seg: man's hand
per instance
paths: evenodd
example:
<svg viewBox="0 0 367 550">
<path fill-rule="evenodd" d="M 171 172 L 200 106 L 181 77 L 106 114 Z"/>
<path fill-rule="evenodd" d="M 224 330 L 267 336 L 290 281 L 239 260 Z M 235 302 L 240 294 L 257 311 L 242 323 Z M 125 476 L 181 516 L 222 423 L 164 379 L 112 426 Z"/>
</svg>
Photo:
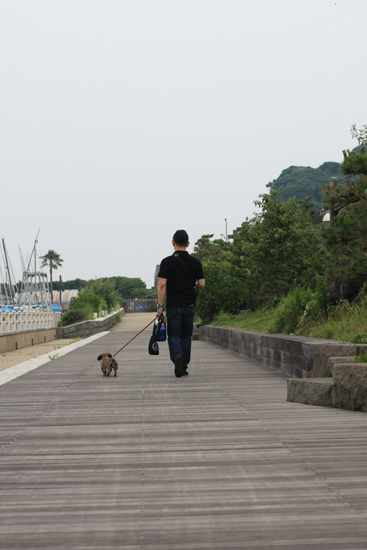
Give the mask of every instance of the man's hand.
<svg viewBox="0 0 367 550">
<path fill-rule="evenodd" d="M 205 279 L 199 279 L 196 284 L 196 288 L 199 289 L 201 289 L 205 287 Z"/>
</svg>

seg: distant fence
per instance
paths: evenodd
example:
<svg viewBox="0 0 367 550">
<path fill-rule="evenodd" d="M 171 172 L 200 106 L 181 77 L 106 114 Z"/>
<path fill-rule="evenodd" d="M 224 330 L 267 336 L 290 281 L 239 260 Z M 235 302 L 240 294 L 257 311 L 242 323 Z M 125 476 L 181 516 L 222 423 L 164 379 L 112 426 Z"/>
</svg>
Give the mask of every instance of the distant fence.
<svg viewBox="0 0 367 550">
<path fill-rule="evenodd" d="M 26 311 L 28 312 L 14 311 L 0 311 L 0 335 L 18 331 L 24 331 L 44 329 L 50 329 L 55 327 L 55 324 L 53 312 L 49 312 L 37 310 Z"/>
<path fill-rule="evenodd" d="M 145 300 L 126 300 L 123 302 L 123 306 L 125 310 L 125 312 L 134 312 L 155 311 L 156 309 L 157 303 L 157 299 L 147 299 Z"/>
</svg>

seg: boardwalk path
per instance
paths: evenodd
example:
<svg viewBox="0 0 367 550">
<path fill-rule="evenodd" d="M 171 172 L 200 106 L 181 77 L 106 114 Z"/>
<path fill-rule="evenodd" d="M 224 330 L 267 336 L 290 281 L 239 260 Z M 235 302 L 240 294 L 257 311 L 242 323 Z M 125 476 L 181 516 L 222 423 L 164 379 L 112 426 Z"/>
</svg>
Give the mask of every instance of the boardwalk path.
<svg viewBox="0 0 367 550">
<path fill-rule="evenodd" d="M 247 549 L 348 550 L 367 549 L 367 414 L 286 403 L 286 378 L 272 370 L 203 342 L 193 342 L 193 360 L 188 378 L 175 379 L 165 343 L 158 358 L 147 355 L 148 332 L 142 334 L 119 355 L 119 377 L 103 378 L 96 357 L 102 351 L 117 351 L 134 333 L 116 331 L 0 387 L 0 546 L 2 550 L 25 549 L 145 549 L 158 550 Z"/>
</svg>

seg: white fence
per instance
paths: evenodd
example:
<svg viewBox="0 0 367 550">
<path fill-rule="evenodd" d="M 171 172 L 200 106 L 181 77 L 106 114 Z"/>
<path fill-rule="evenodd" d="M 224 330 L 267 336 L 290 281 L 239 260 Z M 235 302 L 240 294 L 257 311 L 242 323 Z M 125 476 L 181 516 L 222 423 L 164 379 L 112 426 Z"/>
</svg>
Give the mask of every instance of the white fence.
<svg viewBox="0 0 367 550">
<path fill-rule="evenodd" d="M 0 311 L 1 318 L 0 323 L 0 334 L 5 334 L 18 331 L 45 329 L 55 328 L 55 323 L 53 313 L 52 311 L 49 312 L 37 310 L 32 310 L 23 312 L 19 311 Z"/>
</svg>

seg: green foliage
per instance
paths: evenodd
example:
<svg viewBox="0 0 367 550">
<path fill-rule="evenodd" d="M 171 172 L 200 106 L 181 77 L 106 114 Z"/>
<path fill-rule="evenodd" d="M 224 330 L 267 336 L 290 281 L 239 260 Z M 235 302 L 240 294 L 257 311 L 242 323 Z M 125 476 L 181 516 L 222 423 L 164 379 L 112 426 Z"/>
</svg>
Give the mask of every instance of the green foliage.
<svg viewBox="0 0 367 550">
<path fill-rule="evenodd" d="M 203 263 L 204 275 L 206 282 L 205 288 L 199 291 L 197 301 L 197 312 L 204 324 L 209 324 L 221 310 L 231 313 L 237 313 L 243 301 L 243 289 L 238 270 L 231 260 L 232 245 L 228 242 L 222 239 L 211 240 L 214 235 L 203 235 L 195 244 L 193 256 L 197 257 Z"/>
<path fill-rule="evenodd" d="M 70 304 L 69 308 L 70 310 L 74 309 L 78 309 L 86 307 L 91 308 L 93 312 L 98 312 L 103 309 L 101 304 L 102 300 L 102 297 L 92 292 L 83 291 L 79 293 L 78 297 L 73 299 Z"/>
<path fill-rule="evenodd" d="M 254 215 L 254 219 L 243 222 L 239 236 L 233 244 L 233 260 L 246 287 L 248 296 L 259 295 L 285 294 L 294 285 L 307 284 L 312 276 L 320 268 L 322 255 L 318 246 L 320 239 L 320 232 L 313 222 L 310 212 L 303 209 L 294 199 L 290 199 L 285 202 L 277 200 L 277 192 L 272 190 L 269 194 L 260 195 L 260 200 L 254 203 L 261 208 L 261 212 Z"/>
<path fill-rule="evenodd" d="M 330 369 L 325 369 L 323 372 L 323 377 L 332 377 L 332 374 Z"/>
<path fill-rule="evenodd" d="M 92 319 L 94 318 L 93 314 L 93 310 L 90 306 L 84 305 L 79 305 L 81 306 L 73 309 L 70 309 L 62 315 L 62 325 L 65 326 L 83 321 Z"/>
<path fill-rule="evenodd" d="M 361 129 L 360 130 L 356 128 L 356 124 L 352 124 L 351 131 L 352 137 L 358 140 L 359 145 L 367 144 L 367 125 L 363 125 Z"/>
<path fill-rule="evenodd" d="M 65 281 L 62 282 L 62 288 L 63 290 L 67 290 L 76 289 L 80 291 L 86 285 L 87 281 L 88 280 L 84 280 L 77 278 L 77 279 Z M 53 282 L 53 286 L 54 290 L 60 290 L 60 282 L 56 280 L 56 281 Z"/>
<path fill-rule="evenodd" d="M 121 322 L 121 318 L 119 314 L 116 314 L 116 315 L 113 325 L 119 324 Z"/>
<path fill-rule="evenodd" d="M 50 249 L 45 255 L 40 257 L 41 261 L 42 259 L 41 267 L 49 266 L 50 276 L 50 278 L 51 294 L 53 290 L 53 270 L 57 269 L 61 266 L 64 261 L 60 256 L 59 254 L 54 251 L 55 250 Z"/>
<path fill-rule="evenodd" d="M 361 354 L 361 355 L 354 358 L 354 362 L 357 363 L 367 363 L 367 354 Z"/>
<path fill-rule="evenodd" d="M 195 244 L 193 256 L 200 260 L 203 263 L 210 260 L 213 261 L 219 261 L 227 251 L 228 253 L 231 249 L 231 244 L 223 239 L 216 239 L 212 240 L 213 234 L 208 234 L 202 236 Z"/>
<path fill-rule="evenodd" d="M 212 323 L 213 325 L 232 326 L 249 330 L 253 330 L 263 332 L 269 332 L 272 323 L 272 319 L 271 315 L 264 313 L 264 309 L 259 309 L 255 311 L 248 311 L 243 314 L 234 316 L 223 312 L 216 315 Z"/>
<path fill-rule="evenodd" d="M 80 322 L 94 318 L 93 313 L 108 309 L 108 304 L 104 296 L 107 295 L 113 304 L 113 300 L 115 291 L 111 291 L 111 284 L 107 285 L 102 283 L 93 286 L 99 293 L 93 291 L 91 287 L 87 287 L 79 293 L 78 297 L 71 301 L 68 311 L 62 315 L 62 324 L 65 326 L 78 322 Z M 110 307 L 112 308 L 114 304 Z"/>
<path fill-rule="evenodd" d="M 340 166 L 341 170 L 344 174 L 362 174 L 367 175 L 367 154 L 364 146 L 363 145 L 357 153 L 355 150 L 343 150 L 344 159 Z"/>
<path fill-rule="evenodd" d="M 211 325 L 216 326 L 225 326 L 231 324 L 231 323 L 233 319 L 233 315 L 221 311 L 216 315 L 211 323 Z"/>
<path fill-rule="evenodd" d="M 264 332 L 280 332 L 313 337 L 331 339 L 343 342 L 362 343 L 367 343 L 367 332 L 360 334 L 360 329 L 367 326 L 367 302 L 363 301 L 350 304 L 345 300 L 336 306 L 329 306 L 326 314 L 318 314 L 315 320 L 304 314 L 303 305 L 312 294 L 309 289 L 305 296 L 298 303 L 288 304 L 286 311 L 291 313 L 294 319 L 293 326 L 286 326 L 284 322 L 278 327 L 274 326 L 275 318 L 279 316 L 279 309 L 275 308 L 270 312 L 266 312 L 266 307 L 234 317 L 229 314 L 220 314 L 216 316 L 212 324 L 237 327 Z"/>
<path fill-rule="evenodd" d="M 345 172 L 350 170 L 355 174 L 361 174 L 358 180 L 350 182 L 345 188 L 337 187 L 330 190 L 325 198 L 325 202 L 331 205 L 339 211 L 338 215 L 333 217 L 332 226 L 321 232 L 324 244 L 334 262 L 326 271 L 331 275 L 348 279 L 358 277 L 367 278 L 367 163 L 367 154 L 362 146 L 359 153 L 347 151 L 343 152 L 345 160 L 341 167 Z"/>
<path fill-rule="evenodd" d="M 142 299 L 157 298 L 157 291 L 154 289 L 147 289 L 145 283 L 139 278 L 133 278 L 118 276 L 98 279 L 105 282 L 113 281 L 114 288 L 122 299 L 133 299 L 135 298 Z M 81 290 L 93 283 L 93 280 L 85 280 L 77 278 L 77 279 L 65 281 L 61 284 L 63 289 L 76 289 Z M 56 280 L 53 284 L 55 290 L 60 290 L 60 283 Z"/>
<path fill-rule="evenodd" d="M 229 313 L 237 313 L 243 301 L 243 290 L 241 287 L 241 283 L 236 276 L 236 268 L 227 260 L 223 259 L 220 262 L 208 261 L 203 264 L 206 284 L 205 288 L 199 291 L 197 299 L 197 312 L 204 324 L 209 324 L 220 311 L 224 310 Z"/>
<path fill-rule="evenodd" d="M 313 300 L 317 302 L 318 309 L 313 311 L 313 315 L 310 315 L 312 319 L 316 319 L 316 318 L 319 313 L 326 314 L 330 305 L 332 301 L 329 291 L 327 278 L 322 276 L 316 276 L 316 290 L 313 296 Z"/>
<path fill-rule="evenodd" d="M 274 311 L 274 322 L 271 328 L 271 332 L 286 332 L 284 333 L 294 332 L 305 319 L 316 320 L 319 315 L 325 315 L 331 302 L 331 298 L 329 292 L 326 278 L 318 276 L 316 279 L 316 291 L 313 293 L 311 289 L 307 287 L 295 287 L 281 300 L 278 306 Z"/>
<path fill-rule="evenodd" d="M 278 199 L 285 201 L 292 197 L 301 200 L 308 196 L 312 196 L 317 210 L 323 209 L 323 196 L 321 190 L 321 186 L 328 185 L 330 177 L 336 177 L 340 180 L 340 184 L 344 183 L 345 179 L 340 171 L 340 165 L 336 162 L 326 162 L 317 168 L 308 167 L 292 166 L 282 171 L 279 177 L 267 185 L 273 190 L 280 190 Z"/>
<path fill-rule="evenodd" d="M 114 282 L 114 287 L 115 289 L 123 299 L 136 299 L 134 298 L 142 299 L 157 298 L 157 292 L 155 289 L 151 290 L 146 288 L 146 284 L 139 278 L 132 278 L 117 276 L 117 277 L 108 278 Z"/>
<path fill-rule="evenodd" d="M 364 333 L 359 333 L 354 336 L 351 340 L 351 343 L 356 343 L 354 344 L 360 343 L 367 344 L 367 332 L 362 332 Z"/>
<path fill-rule="evenodd" d="M 285 296 L 281 301 L 279 305 L 274 312 L 273 320 L 273 324 L 271 328 L 271 332 L 282 333 L 280 332 L 289 333 L 294 332 L 298 325 L 302 316 L 304 315 L 307 303 L 311 302 L 313 295 L 311 288 L 300 287 L 296 287 Z"/>
<path fill-rule="evenodd" d="M 109 279 L 96 279 L 88 282 L 80 294 L 81 296 L 84 292 L 88 293 L 92 293 L 100 297 L 105 303 L 100 305 L 100 309 L 102 310 L 106 309 L 110 311 L 116 306 L 114 305 L 120 304 L 121 298 L 119 294 L 115 289 L 115 285 L 113 280 Z"/>
<path fill-rule="evenodd" d="M 273 309 L 277 308 L 280 302 L 281 298 L 277 297 L 271 299 L 265 306 L 263 310 L 266 315 L 270 314 L 275 310 Z"/>
</svg>

